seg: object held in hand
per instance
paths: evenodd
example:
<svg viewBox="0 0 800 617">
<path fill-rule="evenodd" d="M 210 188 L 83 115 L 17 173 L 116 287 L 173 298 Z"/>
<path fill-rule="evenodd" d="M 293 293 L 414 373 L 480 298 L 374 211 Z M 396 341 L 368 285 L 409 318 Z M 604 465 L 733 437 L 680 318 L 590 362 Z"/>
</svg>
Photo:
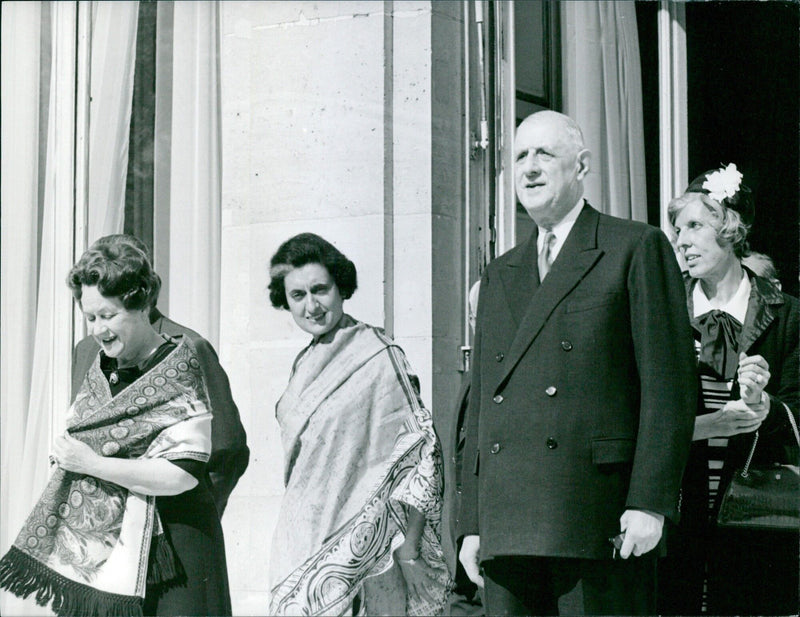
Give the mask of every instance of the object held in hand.
<svg viewBox="0 0 800 617">
<path fill-rule="evenodd" d="M 625 533 L 623 532 L 608 539 L 609 542 L 612 546 L 612 559 L 620 559 L 620 550 L 622 546 L 625 537 Z"/>
</svg>

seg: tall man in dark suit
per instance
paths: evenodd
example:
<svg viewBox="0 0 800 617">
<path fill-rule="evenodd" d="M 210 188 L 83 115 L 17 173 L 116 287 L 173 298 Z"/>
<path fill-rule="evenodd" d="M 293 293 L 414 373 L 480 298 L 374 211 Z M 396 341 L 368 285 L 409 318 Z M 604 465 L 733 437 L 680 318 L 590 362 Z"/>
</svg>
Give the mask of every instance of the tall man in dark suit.
<svg viewBox="0 0 800 617">
<path fill-rule="evenodd" d="M 169 319 L 153 305 L 149 318 L 156 331 L 173 337 L 186 336 L 194 344 L 206 381 L 212 414 L 212 450 L 207 464 L 213 497 L 221 518 L 230 495 L 249 462 L 249 449 L 246 442 L 246 434 L 241 422 L 238 409 L 232 397 L 228 378 L 212 345 L 196 332 Z M 97 356 L 100 347 L 93 337 L 87 336 L 78 343 L 73 351 L 71 400 L 74 400 L 89 368 Z M 99 238 L 90 248 L 124 243 L 132 245 L 141 250 L 150 261 L 152 256 L 146 245 L 134 236 L 126 234 L 115 234 Z"/>
<path fill-rule="evenodd" d="M 646 614 L 654 612 L 655 559 L 665 517 L 678 517 L 680 483 L 692 435 L 696 397 L 695 363 L 681 275 L 669 241 L 658 228 L 601 214 L 581 199 L 591 157 L 576 122 L 561 114 L 545 110 L 529 116 L 518 129 L 515 141 L 515 182 L 518 198 L 538 227 L 529 240 L 490 263 L 481 282 L 467 428 L 460 533 L 465 534 L 460 559 L 471 579 L 484 585 L 486 614 L 596 614 Z M 608 540 L 624 531 L 618 551 Z"/>
</svg>

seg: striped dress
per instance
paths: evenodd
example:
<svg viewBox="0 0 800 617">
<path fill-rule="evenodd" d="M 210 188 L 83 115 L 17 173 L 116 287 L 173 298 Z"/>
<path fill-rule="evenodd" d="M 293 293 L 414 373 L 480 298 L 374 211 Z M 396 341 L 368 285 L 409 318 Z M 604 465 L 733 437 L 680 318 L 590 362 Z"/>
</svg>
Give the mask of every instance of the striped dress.
<svg viewBox="0 0 800 617">
<path fill-rule="evenodd" d="M 736 292 L 728 302 L 722 305 L 712 303 L 706 296 L 700 283 L 695 284 L 692 294 L 693 306 L 693 326 L 701 322 L 712 313 L 728 313 L 723 317 L 732 327 L 730 333 L 737 341 L 725 352 L 733 358 L 737 353 L 738 337 L 745 318 L 751 286 L 746 273 Z M 727 369 L 713 366 L 711 361 L 704 357 L 703 349 L 705 341 L 702 336 L 695 341 L 695 348 L 698 358 L 704 413 L 712 413 L 722 409 L 727 402 L 731 400 L 735 381 L 735 363 L 729 361 Z M 725 437 L 715 437 L 707 439 L 708 508 L 709 519 L 715 517 L 721 488 L 722 470 L 729 439 Z M 707 581 L 703 588 L 702 611 L 707 612 Z"/>
</svg>

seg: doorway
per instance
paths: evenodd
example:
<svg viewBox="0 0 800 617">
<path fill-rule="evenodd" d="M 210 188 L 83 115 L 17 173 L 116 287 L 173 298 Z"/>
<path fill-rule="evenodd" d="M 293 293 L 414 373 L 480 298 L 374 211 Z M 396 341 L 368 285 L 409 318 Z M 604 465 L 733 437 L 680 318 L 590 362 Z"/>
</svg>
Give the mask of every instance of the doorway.
<svg viewBox="0 0 800 617">
<path fill-rule="evenodd" d="M 794 2 L 689 2 L 685 4 L 688 119 L 688 174 L 690 180 L 703 172 L 733 162 L 744 175 L 744 182 L 753 190 L 756 206 L 756 219 L 750 235 L 751 249 L 769 255 L 775 261 L 784 292 L 798 296 L 798 170 L 800 166 L 798 142 L 798 103 L 800 99 L 798 55 L 800 11 Z M 637 1 L 637 10 L 644 96 L 644 116 L 649 222 L 658 226 L 659 204 L 658 163 L 658 43 L 656 18 L 660 3 Z"/>
</svg>

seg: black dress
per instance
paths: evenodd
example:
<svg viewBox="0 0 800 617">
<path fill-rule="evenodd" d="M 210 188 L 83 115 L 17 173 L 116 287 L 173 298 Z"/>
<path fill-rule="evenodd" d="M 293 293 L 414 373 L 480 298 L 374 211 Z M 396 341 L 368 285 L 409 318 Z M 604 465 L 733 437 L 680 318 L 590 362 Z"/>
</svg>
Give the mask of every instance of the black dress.
<svg viewBox="0 0 800 617">
<path fill-rule="evenodd" d="M 716 519 L 721 499 L 735 469 L 742 467 L 750 452 L 754 436 L 746 433 L 725 439 L 694 441 L 682 484 L 681 520 L 679 526 L 667 528 L 667 556 L 658 566 L 658 613 L 672 615 L 773 615 L 798 614 L 798 532 L 762 530 L 734 530 L 717 526 Z M 770 411 L 759 430 L 760 437 L 753 461 L 753 467 L 768 467 L 775 463 L 797 464 L 797 451 L 787 409 L 797 418 L 799 358 L 798 349 L 800 312 L 797 299 L 783 294 L 770 282 L 748 271 L 752 288 L 744 323 L 709 329 L 703 326 L 713 320 L 721 323 L 731 318 L 721 315 L 704 314 L 693 319 L 699 357 L 700 396 L 697 415 L 719 409 L 726 401 L 739 398 L 738 387 L 734 380 L 739 353 L 763 356 L 769 364 L 771 376 L 766 391 L 770 398 Z M 726 355 L 715 362 L 703 350 L 710 331 L 717 331 L 728 343 L 718 346 Z M 729 381 L 728 393 L 714 392 L 714 386 Z M 687 287 L 690 315 L 693 314 L 691 282 Z"/>
<path fill-rule="evenodd" d="M 156 498 L 156 507 L 167 537 L 173 548 L 184 574 L 177 580 L 158 586 L 147 586 L 143 609 L 144 615 L 169 616 L 173 615 L 212 616 L 231 616 L 231 608 L 223 534 L 219 518 L 210 489 L 210 482 L 205 464 L 186 459 L 169 461 L 197 478 L 198 484 L 195 488 L 175 496 L 161 496 Z M 110 391 L 114 397 L 165 358 L 177 346 L 171 342 L 166 342 L 140 367 L 116 369 L 116 361 L 101 354 L 101 368 L 109 383 Z"/>
</svg>

